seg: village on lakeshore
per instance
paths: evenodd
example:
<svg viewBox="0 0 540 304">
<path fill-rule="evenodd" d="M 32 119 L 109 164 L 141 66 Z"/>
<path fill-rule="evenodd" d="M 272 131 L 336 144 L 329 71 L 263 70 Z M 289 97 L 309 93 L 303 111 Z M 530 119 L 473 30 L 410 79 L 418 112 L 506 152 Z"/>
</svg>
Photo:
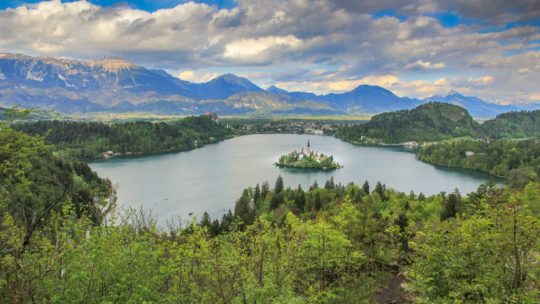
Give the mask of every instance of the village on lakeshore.
<svg viewBox="0 0 540 304">
<path fill-rule="evenodd" d="M 295 168 L 308 169 L 331 170 L 338 169 L 343 167 L 339 163 L 335 162 L 332 155 L 326 155 L 322 153 L 317 152 L 313 150 L 309 141 L 308 142 L 306 148 L 302 148 L 300 152 L 296 151 L 296 150 L 288 154 L 281 156 L 278 161 L 274 164 L 281 168 Z"/>
</svg>

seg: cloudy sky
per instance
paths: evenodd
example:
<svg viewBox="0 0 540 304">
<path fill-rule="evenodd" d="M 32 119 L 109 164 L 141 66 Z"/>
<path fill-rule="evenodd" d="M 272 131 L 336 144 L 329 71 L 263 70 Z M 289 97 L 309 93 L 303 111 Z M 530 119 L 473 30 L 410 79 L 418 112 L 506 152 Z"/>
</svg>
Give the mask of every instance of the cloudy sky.
<svg viewBox="0 0 540 304">
<path fill-rule="evenodd" d="M 540 0 L 420 0 L 414 1 L 392 0 L 365 1 L 359 0 L 213 0 L 191 2 L 176 0 L 150 0 L 32 1 L 0 0 L 0 52 L 13 52 L 36 55 L 86 59 L 93 59 L 105 56 L 119 56 L 148 67 L 165 69 L 174 75 L 195 82 L 202 82 L 227 72 L 247 77 L 263 87 L 274 84 L 284 89 L 322 93 L 347 91 L 361 84 L 381 85 L 401 96 L 424 97 L 455 90 L 499 103 L 522 102 L 540 102 Z"/>
</svg>

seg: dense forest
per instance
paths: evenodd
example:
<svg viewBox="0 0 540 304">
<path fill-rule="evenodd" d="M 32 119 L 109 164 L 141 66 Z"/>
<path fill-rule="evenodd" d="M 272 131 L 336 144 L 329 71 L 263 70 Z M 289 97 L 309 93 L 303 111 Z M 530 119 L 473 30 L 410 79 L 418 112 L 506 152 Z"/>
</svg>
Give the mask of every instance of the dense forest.
<svg viewBox="0 0 540 304">
<path fill-rule="evenodd" d="M 375 143 L 399 143 L 409 141 L 439 141 L 453 138 L 466 136 L 476 138 L 481 134 L 479 131 L 480 125 L 470 116 L 466 110 L 458 106 L 442 103 L 427 103 L 414 109 L 383 113 L 375 116 L 367 123 L 350 126 L 344 126 L 338 129 L 335 134 L 337 137 L 354 143 L 362 143 L 366 144 Z"/>
<path fill-rule="evenodd" d="M 511 112 L 498 115 L 495 119 L 489 120 L 482 124 L 482 128 L 486 135 L 487 136 L 493 138 L 517 138 L 540 137 L 540 110 L 533 111 Z"/>
<path fill-rule="evenodd" d="M 215 117 L 205 115 L 196 117 L 189 117 L 173 122 L 160 122 L 156 123 L 139 121 L 108 124 L 100 122 L 60 121 L 43 121 L 13 124 L 12 128 L 32 135 L 43 136 L 46 143 L 53 145 L 63 157 L 73 159 L 90 159 L 103 158 L 104 151 L 112 151 L 115 156 L 138 155 L 189 150 L 212 142 L 216 142 L 232 136 L 233 132 L 215 121 Z"/>
<path fill-rule="evenodd" d="M 433 164 L 465 168 L 475 169 L 491 173 L 500 176 L 506 177 L 510 183 L 520 184 L 522 185 L 531 180 L 537 180 L 540 175 L 540 140 L 536 139 L 530 139 L 528 140 L 465 140 L 450 142 L 439 143 L 423 147 L 418 154 L 419 159 Z"/>
<path fill-rule="evenodd" d="M 465 109 L 458 106 L 442 103 L 429 103 L 410 110 L 384 113 L 373 117 L 368 123 L 349 126 L 343 125 L 336 130 L 335 135 L 339 138 L 355 143 L 362 144 L 398 143 L 409 141 L 433 142 L 462 137 L 469 138 L 488 138 L 492 139 L 540 137 L 540 110 L 533 111 L 511 112 L 502 114 L 481 124 L 475 122 Z"/>
<path fill-rule="evenodd" d="M 502 190 L 491 185 L 481 186 L 477 192 L 464 196 L 457 192 L 426 196 L 422 194 L 396 192 L 379 183 L 373 187 L 367 183 L 361 186 L 335 184 L 332 179 L 320 186 L 315 183 L 309 189 L 285 188 L 280 176 L 272 187 L 267 183 L 244 190 L 234 207 L 220 221 L 212 219 L 206 214 L 189 225 L 161 228 L 142 210 L 121 211 L 115 208 L 114 192 L 109 182 L 98 177 L 83 163 L 67 161 L 55 155 L 43 140 L 4 127 L 0 132 L 0 296 L 4 303 L 368 303 L 385 300 L 386 282 L 397 280 L 403 283 L 399 291 L 400 300 L 418 303 L 535 303 L 539 301 L 540 254 L 540 184 L 531 183 L 519 190 Z"/>
</svg>

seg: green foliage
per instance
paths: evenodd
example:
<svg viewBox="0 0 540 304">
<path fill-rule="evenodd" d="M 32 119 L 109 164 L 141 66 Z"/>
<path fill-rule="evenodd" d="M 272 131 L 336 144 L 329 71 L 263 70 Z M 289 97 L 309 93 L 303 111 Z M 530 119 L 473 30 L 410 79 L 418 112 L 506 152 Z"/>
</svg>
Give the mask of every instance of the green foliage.
<svg viewBox="0 0 540 304">
<path fill-rule="evenodd" d="M 78 216 L 85 215 L 92 219 L 96 224 L 100 223 L 104 215 L 112 203 L 113 190 L 110 182 L 99 178 L 86 164 L 79 162 L 69 162 L 56 157 L 45 145 L 41 139 L 29 136 L 11 129 L 2 129 L 0 133 L 0 213 L 7 212 L 12 215 L 17 224 L 23 224 L 28 233 L 44 223 L 51 211 L 56 210 L 65 202 L 73 203 Z"/>
<path fill-rule="evenodd" d="M 282 176 L 281 178 L 280 174 L 276 180 L 274 191 L 276 193 L 281 193 L 281 191 L 283 191 L 284 186 Z"/>
<path fill-rule="evenodd" d="M 496 118 L 486 121 L 481 125 L 475 122 L 465 109 L 454 105 L 442 103 L 428 103 L 411 110 L 406 110 L 379 114 L 374 116 L 369 122 L 350 126 L 342 125 L 335 132 L 335 136 L 353 143 L 364 144 L 399 143 L 410 141 L 427 142 L 440 141 L 458 138 L 477 138 L 508 139 L 540 137 L 540 110 L 532 111 L 511 112 L 498 115 Z"/>
<path fill-rule="evenodd" d="M 249 225 L 253 223 L 255 219 L 255 208 L 254 204 L 251 200 L 250 192 L 246 189 L 243 193 L 239 200 L 235 204 L 234 214 L 241 220 L 243 225 Z"/>
<path fill-rule="evenodd" d="M 522 187 L 532 180 L 536 180 L 540 174 L 540 141 L 535 139 L 527 140 L 494 140 L 490 141 L 486 140 L 466 140 L 435 144 L 424 147 L 420 150 L 418 156 L 420 160 L 433 164 L 449 166 L 475 169 L 487 172 L 508 178 L 510 184 L 514 187 Z"/>
<path fill-rule="evenodd" d="M 452 193 L 451 193 L 446 197 L 445 198 L 443 202 L 443 210 L 441 214 L 441 221 L 456 217 L 460 209 L 461 205 L 461 196 L 457 189 Z"/>
<path fill-rule="evenodd" d="M 485 193 L 480 200 L 481 204 L 475 209 L 471 209 L 460 216 L 441 223 L 434 223 L 418 234 L 413 243 L 414 258 L 407 275 L 411 278 L 410 290 L 416 294 L 418 303 L 537 303 L 539 295 L 538 275 L 540 271 L 540 262 L 537 257 L 540 250 L 539 234 L 540 230 L 539 204 L 540 200 L 540 187 L 531 183 L 522 193 L 506 193 L 502 198 L 498 192 Z"/>
<path fill-rule="evenodd" d="M 44 121 L 16 124 L 11 127 L 28 134 L 42 136 L 47 143 L 53 144 L 63 157 L 78 159 L 90 159 L 103 158 L 103 152 L 112 151 L 117 155 L 139 155 L 168 152 L 173 152 L 193 149 L 208 143 L 219 141 L 232 136 L 232 131 L 213 121 L 211 117 L 201 116 L 197 117 L 188 117 L 172 123 L 153 123 L 144 121 L 108 124 L 97 122 L 51 121 Z"/>
<path fill-rule="evenodd" d="M 540 110 L 530 111 L 531 112 L 526 111 L 505 113 L 498 115 L 495 119 L 489 120 L 482 124 L 482 128 L 487 136 L 494 138 L 517 138 L 540 137 Z"/>
<path fill-rule="evenodd" d="M 482 134 L 479 132 L 480 126 L 473 119 L 466 110 L 458 106 L 442 103 L 428 103 L 419 106 L 412 110 L 406 110 L 384 113 L 374 116 L 368 123 L 351 126 L 344 126 L 338 129 L 335 134 L 337 137 L 355 143 L 375 143 L 379 142 L 390 143 L 397 143 L 409 141 L 437 141 L 464 136 L 477 137 Z"/>
</svg>

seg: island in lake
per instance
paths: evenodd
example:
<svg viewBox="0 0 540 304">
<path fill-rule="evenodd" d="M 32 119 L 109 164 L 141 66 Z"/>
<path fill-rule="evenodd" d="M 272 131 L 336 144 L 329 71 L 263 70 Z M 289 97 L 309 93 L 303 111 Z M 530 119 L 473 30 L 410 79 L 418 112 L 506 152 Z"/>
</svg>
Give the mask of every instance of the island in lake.
<svg viewBox="0 0 540 304">
<path fill-rule="evenodd" d="M 296 150 L 288 154 L 281 156 L 278 161 L 274 164 L 281 168 L 296 168 L 309 169 L 332 170 L 342 168 L 340 164 L 334 161 L 333 156 L 320 153 L 316 152 L 311 149 L 311 145 L 309 141 L 308 141 L 306 149 L 302 148 L 300 152 L 296 151 Z"/>
</svg>

